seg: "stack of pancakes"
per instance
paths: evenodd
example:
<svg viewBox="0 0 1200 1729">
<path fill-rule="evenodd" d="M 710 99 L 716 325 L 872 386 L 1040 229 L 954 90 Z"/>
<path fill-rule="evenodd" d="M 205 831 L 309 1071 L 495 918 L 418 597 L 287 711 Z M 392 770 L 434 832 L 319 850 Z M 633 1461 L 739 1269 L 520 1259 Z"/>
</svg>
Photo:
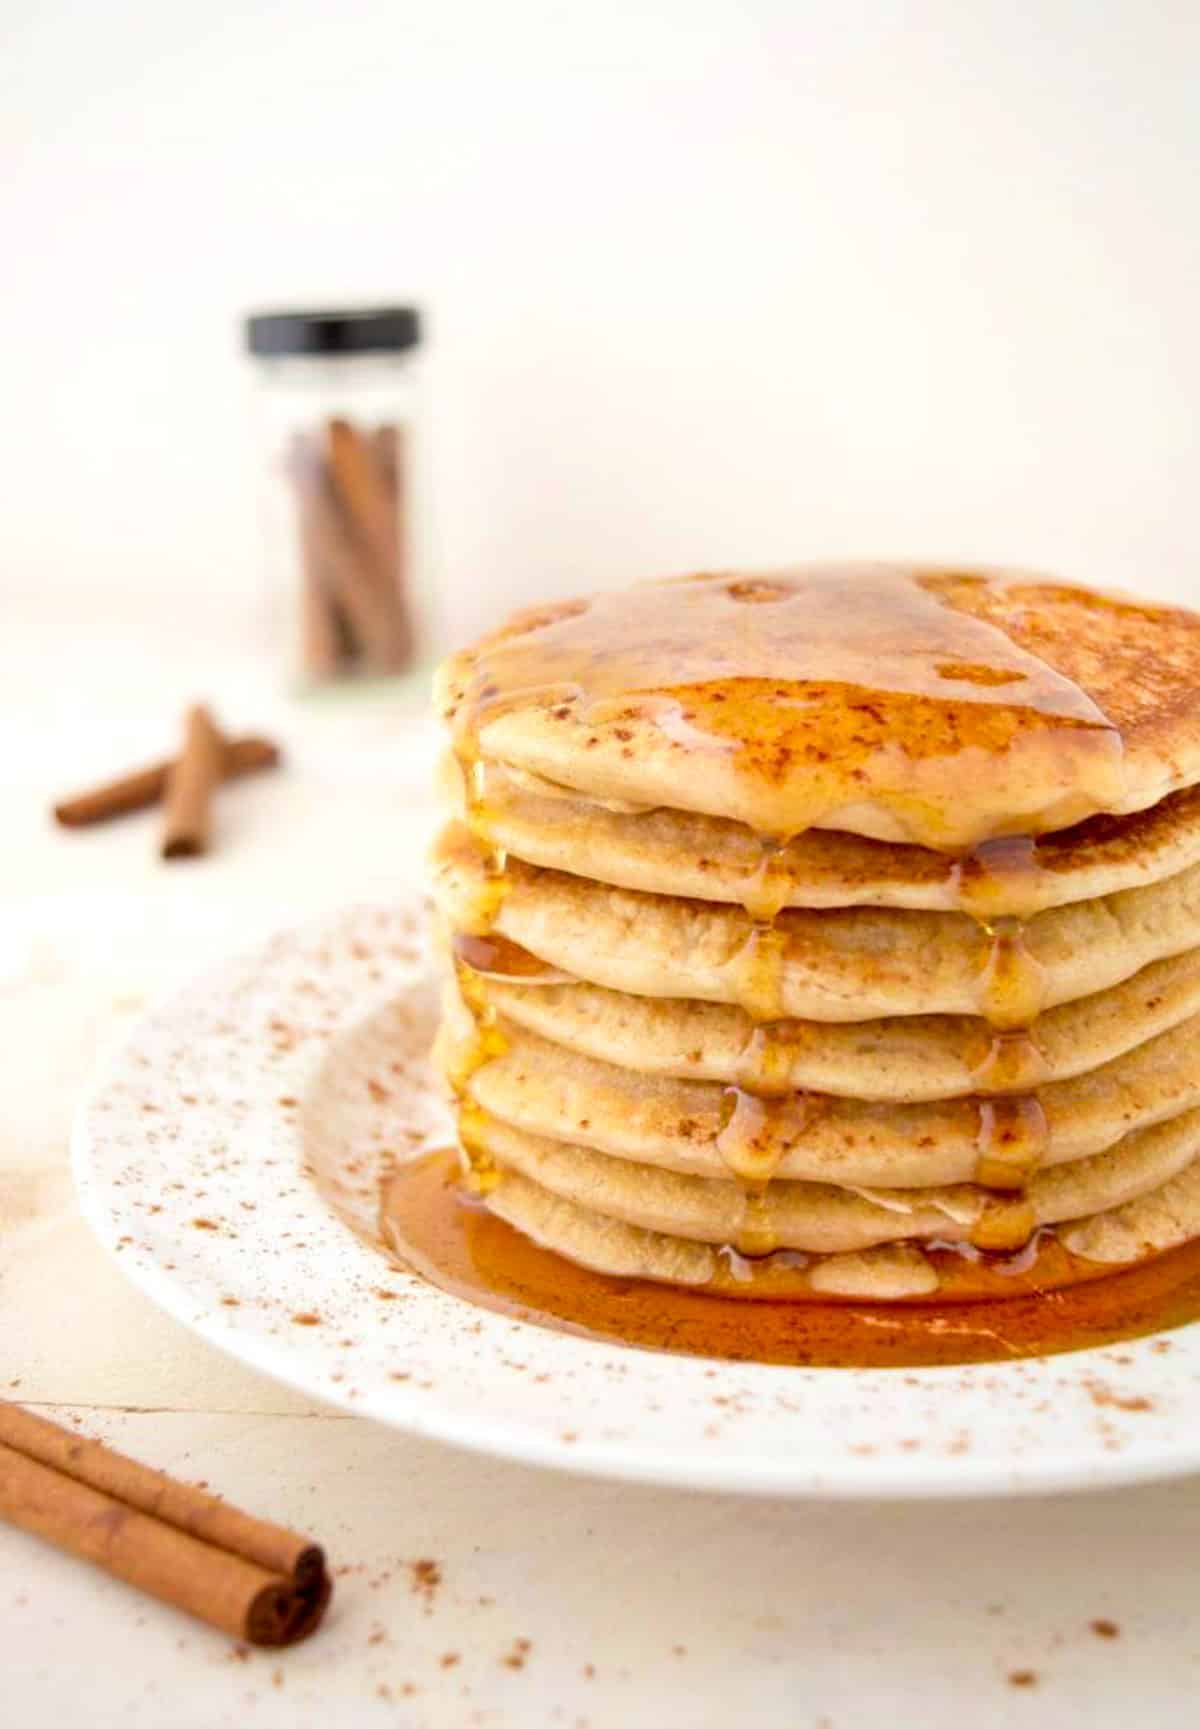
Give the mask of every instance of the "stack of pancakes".
<svg viewBox="0 0 1200 1729">
<path fill-rule="evenodd" d="M 598 1271 L 747 1295 L 902 1300 L 1008 1295 L 1093 1279 L 1200 1235 L 1200 618 L 1027 576 L 870 566 L 683 579 L 524 614 L 442 667 L 437 699 L 451 734 L 444 781 L 454 808 L 435 850 L 435 896 L 448 977 L 437 1059 L 455 1094 L 467 1178 L 489 1208 L 539 1243 Z"/>
</svg>

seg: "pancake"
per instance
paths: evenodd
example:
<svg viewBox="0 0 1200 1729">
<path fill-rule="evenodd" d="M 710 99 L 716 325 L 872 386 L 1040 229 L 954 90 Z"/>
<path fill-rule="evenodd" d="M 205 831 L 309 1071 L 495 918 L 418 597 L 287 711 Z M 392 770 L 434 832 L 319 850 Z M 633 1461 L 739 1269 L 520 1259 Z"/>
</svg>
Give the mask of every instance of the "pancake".
<svg viewBox="0 0 1200 1729">
<path fill-rule="evenodd" d="M 1139 811 L 1200 780 L 1200 615 L 1148 605 L 1029 575 L 866 565 L 686 578 L 526 612 L 443 665 L 434 692 L 461 758 L 497 760 L 598 798 L 694 811 L 745 823 L 757 833 L 784 838 L 815 826 L 947 850 L 967 849 L 994 836 L 1060 830 L 1097 814 Z"/>
<path fill-rule="evenodd" d="M 895 1015 L 979 1013 L 985 1005 L 982 990 L 991 940 L 964 914 L 861 908 L 782 912 L 762 944 L 761 930 L 742 909 L 618 889 L 509 860 L 503 896 L 482 921 L 478 911 L 490 889 L 485 857 L 464 827 L 451 823 L 434 848 L 434 897 L 440 911 L 457 930 L 491 929 L 579 980 L 638 995 L 741 1004 L 758 1020 L 796 1018 L 832 1022 L 860 1021 Z M 1150 964 L 1200 945 L 1200 865 L 1158 884 L 1043 912 L 1024 926 L 1023 949 L 1039 981 L 1033 1013 L 1110 988 Z"/>
<path fill-rule="evenodd" d="M 928 1240 L 963 1243 L 1006 1240 L 1011 1226 L 1018 1248 L 1037 1228 L 1079 1219 L 1129 1203 L 1170 1180 L 1200 1155 L 1200 1109 L 1131 1134 L 1103 1154 L 1034 1174 L 1020 1199 L 999 1198 L 969 1183 L 926 1189 L 855 1189 L 821 1182 L 773 1181 L 759 1194 L 749 1195 L 737 1182 L 689 1176 L 635 1164 L 569 1142 L 532 1135 L 472 1110 L 465 1132 L 470 1149 L 500 1170 L 499 1194 L 512 1171 L 573 1202 L 640 1228 L 717 1246 L 729 1243 L 747 1256 L 759 1257 L 783 1248 L 815 1253 L 855 1252 L 893 1242 Z"/>
<path fill-rule="evenodd" d="M 591 1269 L 614 1276 L 702 1287 L 724 1297 L 785 1297 L 791 1300 L 840 1299 L 881 1302 L 934 1301 L 943 1303 L 1045 1292 L 1095 1279 L 1151 1258 L 1200 1235 L 1200 1160 L 1195 1160 L 1160 1188 L 1117 1208 L 1037 1238 L 1023 1254 L 996 1263 L 990 1256 L 981 1261 L 907 1244 L 800 1260 L 792 1255 L 774 1256 L 754 1267 L 710 1245 L 632 1226 L 562 1197 L 523 1176 L 512 1174 L 487 1199 L 488 1208 L 543 1246 Z"/>
<path fill-rule="evenodd" d="M 934 1302 L 1055 1290 L 1156 1255 L 1200 1230 L 1200 616 L 1017 573 L 866 565 L 691 577 L 526 612 L 443 666 L 436 690 L 451 737 L 441 777 L 454 814 L 433 848 L 433 891 L 447 980 L 435 1059 L 455 1093 L 464 1166 L 481 1204 L 540 1244 L 597 1271 L 734 1295 Z"/>
<path fill-rule="evenodd" d="M 926 1015 L 837 1024 L 795 1020 L 776 1023 L 765 1032 L 742 1009 L 726 1005 L 638 997 L 579 982 L 534 984 L 499 978 L 486 981 L 488 1001 L 505 1021 L 554 1041 L 566 1049 L 646 1075 L 735 1084 L 762 1092 L 790 1088 L 871 1101 L 920 1102 L 983 1092 L 992 1036 L 976 1017 Z M 999 1092 L 1064 1081 L 1107 1063 L 1200 1012 L 1200 949 L 1149 965 L 1119 986 L 1057 1007 L 1039 1016 L 1033 1041 L 1008 1046 L 1017 1058 Z"/>
<path fill-rule="evenodd" d="M 548 1041 L 500 1022 L 504 1051 L 467 1075 L 466 1094 L 490 1116 L 536 1136 L 558 1138 L 598 1152 L 681 1174 L 758 1182 L 778 1177 L 853 1186 L 880 1185 L 904 1189 L 983 1181 L 982 1160 L 991 1187 L 1018 1187 L 1024 1170 L 1064 1165 L 1103 1152 L 1129 1133 L 1200 1107 L 1200 1018 L 1194 1018 L 1089 1074 L 1038 1089 L 1037 1102 L 960 1099 L 908 1106 L 796 1094 L 763 1100 L 714 1083 L 649 1077 L 566 1051 Z M 478 1037 L 470 1015 L 450 1005 L 434 1057 L 448 1072 L 463 1072 Z"/>
<path fill-rule="evenodd" d="M 754 907 L 766 895 L 775 897 L 774 905 L 812 908 L 866 906 L 956 911 L 987 887 L 979 882 L 981 861 L 817 828 L 794 837 L 772 852 L 765 872 L 761 839 L 743 824 L 675 809 L 614 808 L 495 761 L 484 764 L 476 802 L 469 798 L 461 763 L 449 752 L 439 768 L 442 790 L 457 817 L 474 816 L 492 844 L 527 863 L 629 889 Z M 1001 910 L 1022 916 L 1161 880 L 1200 862 L 1200 788 L 1192 788 L 1128 817 L 1101 816 L 1040 839 L 1010 890 L 1016 899 Z"/>
</svg>

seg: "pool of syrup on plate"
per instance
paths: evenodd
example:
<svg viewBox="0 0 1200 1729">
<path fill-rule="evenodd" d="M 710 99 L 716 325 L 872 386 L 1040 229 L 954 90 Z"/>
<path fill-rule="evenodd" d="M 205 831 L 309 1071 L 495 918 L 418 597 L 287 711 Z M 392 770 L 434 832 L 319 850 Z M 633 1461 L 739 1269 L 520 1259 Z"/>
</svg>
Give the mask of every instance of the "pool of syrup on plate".
<svg viewBox="0 0 1200 1729">
<path fill-rule="evenodd" d="M 1010 1360 L 1105 1345 L 1171 1329 L 1200 1318 L 1200 1240 L 1126 1271 L 1077 1263 L 1089 1280 L 1061 1289 L 1038 1289 L 1027 1274 L 1011 1276 L 1014 1293 L 1002 1299 L 874 1304 L 758 1297 L 735 1288 L 718 1294 L 595 1273 L 540 1247 L 493 1214 L 461 1186 L 457 1152 L 444 1151 L 403 1164 L 388 1177 L 381 1194 L 381 1215 L 388 1244 L 403 1262 L 434 1284 L 474 1304 L 553 1329 L 649 1349 L 720 1359 L 818 1367 L 907 1368 Z M 1072 1257 L 1050 1237 L 1040 1246 L 1041 1277 L 1063 1276 Z"/>
</svg>

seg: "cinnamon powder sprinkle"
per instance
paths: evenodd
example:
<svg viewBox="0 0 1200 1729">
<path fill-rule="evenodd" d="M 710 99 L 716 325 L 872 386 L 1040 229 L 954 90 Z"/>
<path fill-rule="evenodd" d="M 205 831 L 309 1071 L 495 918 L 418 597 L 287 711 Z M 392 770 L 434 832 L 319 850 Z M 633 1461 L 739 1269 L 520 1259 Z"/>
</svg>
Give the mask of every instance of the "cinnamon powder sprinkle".
<svg viewBox="0 0 1200 1729">
<path fill-rule="evenodd" d="M 1145 1412 L 1154 1409 L 1152 1400 L 1142 1395 L 1122 1395 L 1104 1382 L 1097 1379 L 1092 1379 L 1085 1383 L 1087 1392 L 1094 1405 L 1100 1408 L 1110 1407 L 1128 1412 Z"/>
<path fill-rule="evenodd" d="M 1121 1633 L 1118 1624 L 1107 1618 L 1095 1618 L 1090 1623 L 1090 1629 L 1097 1637 L 1108 1640 L 1117 1639 Z"/>
<path fill-rule="evenodd" d="M 1007 1679 L 1009 1684 L 1014 1687 L 1029 1688 L 1036 1686 L 1039 1678 L 1036 1672 L 1030 1669 L 1017 1669 L 1009 1672 Z"/>
<path fill-rule="evenodd" d="M 410 1586 L 413 1593 L 422 1597 L 427 1606 L 431 1606 L 437 1591 L 442 1582 L 442 1569 L 438 1562 L 430 1558 L 419 1558 L 408 1563 L 410 1578 Z"/>
</svg>

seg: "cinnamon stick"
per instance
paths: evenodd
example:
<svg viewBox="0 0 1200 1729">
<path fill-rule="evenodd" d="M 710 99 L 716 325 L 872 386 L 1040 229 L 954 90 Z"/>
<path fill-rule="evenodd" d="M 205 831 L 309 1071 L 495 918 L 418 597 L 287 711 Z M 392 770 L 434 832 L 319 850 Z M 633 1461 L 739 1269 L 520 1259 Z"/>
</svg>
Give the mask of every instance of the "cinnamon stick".
<svg viewBox="0 0 1200 1729">
<path fill-rule="evenodd" d="M 307 511 L 301 510 L 301 533 L 304 550 L 301 575 L 302 593 L 303 666 L 307 674 L 323 682 L 336 674 L 343 655 L 339 629 L 339 618 L 319 563 L 319 555 L 309 544 L 311 537 Z"/>
<path fill-rule="evenodd" d="M 305 449 L 299 487 L 301 541 L 306 565 L 316 573 L 331 608 L 340 609 L 348 622 L 355 648 L 370 666 L 383 671 L 397 665 L 398 639 L 395 593 L 380 582 L 333 489 L 332 478 L 319 458 Z"/>
<path fill-rule="evenodd" d="M 395 425 L 379 425 L 370 440 L 369 452 L 379 472 L 384 500 L 388 558 L 384 576 L 394 598 L 395 616 L 395 653 L 399 667 L 411 664 L 415 649 L 412 609 L 412 573 L 410 567 L 410 533 L 406 531 L 411 511 L 403 429 Z"/>
<path fill-rule="evenodd" d="M 371 429 L 335 416 L 310 433 L 294 435 L 287 458 L 296 498 L 302 585 L 301 595 L 306 674 L 317 680 L 363 668 L 379 672 L 398 672 L 411 664 L 415 645 L 408 590 L 406 511 L 401 429 L 392 423 Z"/>
<path fill-rule="evenodd" d="M 151 807 L 162 800 L 175 759 L 167 758 L 54 804 L 53 813 L 60 825 L 68 827 L 89 826 Z M 278 766 L 281 752 L 273 742 L 263 737 L 249 735 L 228 740 L 225 745 L 223 772 L 227 779 Z"/>
<path fill-rule="evenodd" d="M 311 1634 L 321 1620 L 332 1589 L 321 1548 L 300 1535 L 258 1519 L 91 1440 L 76 1435 L 15 1405 L 0 1402 L 0 1515 L 139 1588 L 206 1621 L 234 1637 L 259 1645 L 288 1645 Z"/>
<path fill-rule="evenodd" d="M 363 551 L 365 566 L 382 594 L 395 599 L 396 532 L 394 514 L 390 506 L 387 476 L 366 438 L 349 421 L 334 416 L 327 425 L 328 462 L 332 488 Z"/>
<path fill-rule="evenodd" d="M 223 776 L 224 742 L 207 709 L 198 704 L 187 712 L 183 751 L 168 774 L 165 796 L 165 810 L 161 851 L 164 859 L 196 857 L 208 850 L 211 795 Z"/>
</svg>

